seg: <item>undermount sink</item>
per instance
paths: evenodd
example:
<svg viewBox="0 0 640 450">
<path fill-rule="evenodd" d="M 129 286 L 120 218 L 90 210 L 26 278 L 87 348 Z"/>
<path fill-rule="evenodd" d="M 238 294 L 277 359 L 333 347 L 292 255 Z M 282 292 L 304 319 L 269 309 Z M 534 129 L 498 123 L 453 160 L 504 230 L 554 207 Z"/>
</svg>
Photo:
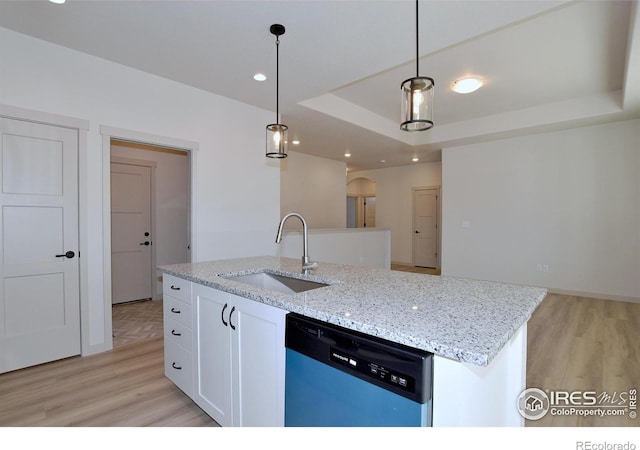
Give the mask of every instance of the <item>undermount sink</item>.
<svg viewBox="0 0 640 450">
<path fill-rule="evenodd" d="M 264 272 L 245 275 L 239 275 L 221 276 L 224 278 L 267 290 L 281 292 L 279 293 L 290 294 L 303 292 L 327 286 L 330 284 L 306 280 L 280 275 Z"/>
</svg>

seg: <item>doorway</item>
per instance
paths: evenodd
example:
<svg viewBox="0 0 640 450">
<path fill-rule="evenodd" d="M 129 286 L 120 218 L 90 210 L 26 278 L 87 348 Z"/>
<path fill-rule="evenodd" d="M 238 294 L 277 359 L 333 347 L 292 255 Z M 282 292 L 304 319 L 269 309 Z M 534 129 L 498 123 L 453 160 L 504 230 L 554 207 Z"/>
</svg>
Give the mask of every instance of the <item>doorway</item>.
<svg viewBox="0 0 640 450">
<path fill-rule="evenodd" d="M 190 152 L 179 149 L 122 140 L 112 139 L 110 148 L 111 180 L 111 265 L 112 332 L 114 347 L 155 337 L 162 336 L 162 279 L 156 268 L 161 265 L 187 263 L 192 261 L 190 233 L 191 201 Z"/>
<path fill-rule="evenodd" d="M 347 228 L 372 228 L 376 227 L 376 185 L 374 181 L 361 177 L 350 181 L 347 185 L 347 200 L 346 204 L 347 210 L 346 214 L 347 220 Z"/>
<path fill-rule="evenodd" d="M 347 228 L 375 228 L 375 213 L 376 197 L 372 196 L 366 197 L 347 196 Z"/>
<path fill-rule="evenodd" d="M 420 267 L 439 269 L 440 253 L 440 219 L 439 210 L 440 190 L 439 186 L 434 188 L 413 188 L 413 266 Z"/>
</svg>

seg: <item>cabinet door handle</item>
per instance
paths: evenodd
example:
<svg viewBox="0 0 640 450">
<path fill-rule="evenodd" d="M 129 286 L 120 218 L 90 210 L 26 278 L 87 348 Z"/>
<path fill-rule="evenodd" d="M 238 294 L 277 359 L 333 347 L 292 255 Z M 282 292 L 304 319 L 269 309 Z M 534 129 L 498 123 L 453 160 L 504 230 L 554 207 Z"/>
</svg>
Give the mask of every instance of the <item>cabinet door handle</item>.
<svg viewBox="0 0 640 450">
<path fill-rule="evenodd" d="M 237 328 L 232 324 L 231 319 L 233 314 L 235 310 L 235 306 L 234 308 L 233 306 L 229 315 L 229 324 L 232 329 L 234 330 Z"/>
<path fill-rule="evenodd" d="M 178 291 L 180 290 L 180 287 L 177 287 L 173 285 L 172 286 L 171 284 L 170 289 Z"/>
<path fill-rule="evenodd" d="M 175 309 L 173 306 L 170 311 L 173 313 L 180 314 L 181 312 L 182 311 Z"/>
<path fill-rule="evenodd" d="M 177 366 L 175 362 L 172 362 L 172 367 L 177 370 L 182 370 L 182 367 L 181 366 Z"/>
<path fill-rule="evenodd" d="M 224 313 L 228 305 L 226 302 L 222 310 L 221 315 L 221 319 L 222 323 L 226 326 L 228 326 L 228 324 L 224 319 Z"/>
<path fill-rule="evenodd" d="M 181 336 L 181 333 L 176 332 L 173 328 L 171 332 L 173 334 L 171 335 L 177 336 Z"/>
</svg>

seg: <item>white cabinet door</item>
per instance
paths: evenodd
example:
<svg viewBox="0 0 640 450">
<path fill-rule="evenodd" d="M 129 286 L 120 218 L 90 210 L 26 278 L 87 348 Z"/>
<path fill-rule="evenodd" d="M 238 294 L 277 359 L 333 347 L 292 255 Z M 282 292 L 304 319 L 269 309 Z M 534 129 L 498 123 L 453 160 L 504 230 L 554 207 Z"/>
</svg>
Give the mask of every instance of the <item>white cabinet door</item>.
<svg viewBox="0 0 640 450">
<path fill-rule="evenodd" d="M 0 373 L 80 354 L 78 215 L 78 135 L 77 130 L 9 119 L 0 119 Z"/>
<path fill-rule="evenodd" d="M 231 302 L 238 310 L 231 319 L 235 328 L 232 332 L 232 350 L 235 388 L 233 390 L 233 413 L 235 426 L 284 426 L 284 377 L 285 357 L 284 336 L 286 311 L 230 294 Z"/>
<path fill-rule="evenodd" d="M 284 375 L 285 361 L 284 332 L 286 311 L 194 283 L 193 288 L 195 326 L 194 335 L 195 380 L 194 401 L 221 426 L 284 426 Z"/>
<path fill-rule="evenodd" d="M 232 392 L 233 386 L 231 376 L 232 366 L 229 319 L 230 312 L 233 307 L 229 305 L 229 294 L 194 283 L 192 288 L 194 303 L 194 347 L 193 351 L 195 363 L 194 401 L 221 426 L 233 426 L 232 411 Z"/>
</svg>

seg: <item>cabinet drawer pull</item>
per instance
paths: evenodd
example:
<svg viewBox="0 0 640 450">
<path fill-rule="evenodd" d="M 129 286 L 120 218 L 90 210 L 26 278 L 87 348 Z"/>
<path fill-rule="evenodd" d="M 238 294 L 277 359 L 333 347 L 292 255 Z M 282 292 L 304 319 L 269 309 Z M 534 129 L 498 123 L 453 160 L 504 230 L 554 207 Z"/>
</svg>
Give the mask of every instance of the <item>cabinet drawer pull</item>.
<svg viewBox="0 0 640 450">
<path fill-rule="evenodd" d="M 172 335 L 176 336 L 180 336 L 183 334 L 176 332 L 173 328 L 171 332 L 172 334 Z"/>
<path fill-rule="evenodd" d="M 177 366 L 175 362 L 173 362 L 172 365 L 173 368 L 177 370 L 182 370 L 182 367 L 181 366 Z"/>
<path fill-rule="evenodd" d="M 173 290 L 179 291 L 180 289 L 180 287 L 177 287 L 173 285 L 172 285 L 169 287 Z"/>
<path fill-rule="evenodd" d="M 233 306 L 229 315 L 229 324 L 232 329 L 234 330 L 237 328 L 232 324 L 231 319 L 231 318 L 235 310 L 235 306 L 234 308 Z"/>
<path fill-rule="evenodd" d="M 228 326 L 228 324 L 224 319 L 224 313 L 228 305 L 226 302 L 221 312 L 221 319 L 222 323 L 226 326 Z"/>
<path fill-rule="evenodd" d="M 173 313 L 180 314 L 181 312 L 182 311 L 175 309 L 173 306 L 171 309 L 172 314 Z"/>
</svg>

